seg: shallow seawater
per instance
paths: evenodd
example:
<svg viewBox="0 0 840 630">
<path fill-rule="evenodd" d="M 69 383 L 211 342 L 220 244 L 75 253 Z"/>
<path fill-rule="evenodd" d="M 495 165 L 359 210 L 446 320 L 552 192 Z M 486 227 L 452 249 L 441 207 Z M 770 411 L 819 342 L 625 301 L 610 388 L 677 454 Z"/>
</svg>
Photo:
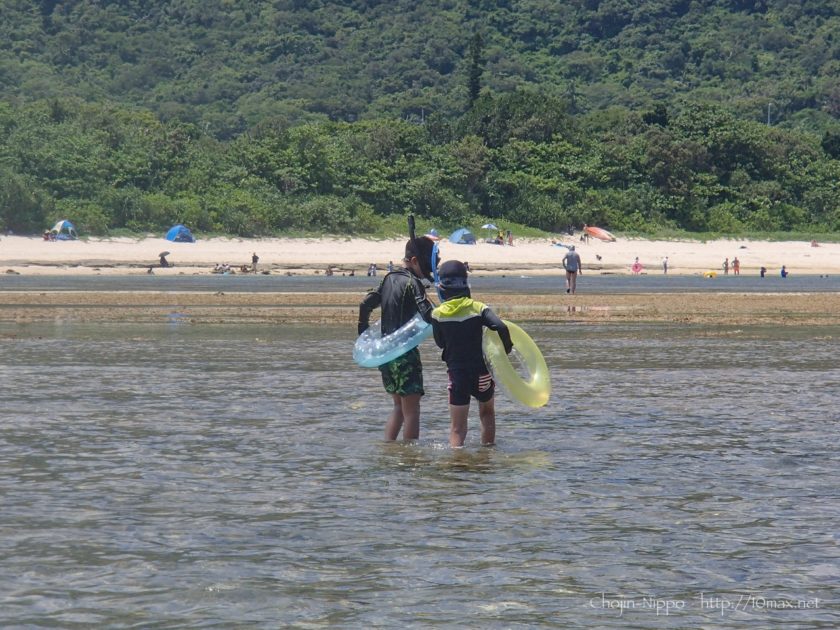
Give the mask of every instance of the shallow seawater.
<svg viewBox="0 0 840 630">
<path fill-rule="evenodd" d="M 465 450 L 448 449 L 445 374 L 430 341 L 423 346 L 427 391 L 420 442 L 410 445 L 380 441 L 388 402 L 375 371 L 355 367 L 350 358 L 352 331 L 337 327 L 194 326 L 174 320 L 157 325 L 0 325 L 0 626 L 7 627 L 466 627 L 837 627 L 840 623 L 840 455 L 836 446 L 840 392 L 840 328 L 719 328 L 651 325 L 527 325 L 551 368 L 554 392 L 547 408 L 527 410 L 499 394 L 496 448 L 480 448 L 475 409 Z"/>
</svg>

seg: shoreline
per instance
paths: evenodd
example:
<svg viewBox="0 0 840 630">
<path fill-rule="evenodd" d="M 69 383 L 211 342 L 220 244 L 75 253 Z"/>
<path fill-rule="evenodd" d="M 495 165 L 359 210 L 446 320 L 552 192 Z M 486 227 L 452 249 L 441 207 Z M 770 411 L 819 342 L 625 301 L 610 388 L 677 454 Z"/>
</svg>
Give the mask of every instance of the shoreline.
<svg viewBox="0 0 840 630">
<path fill-rule="evenodd" d="M 399 265 L 406 239 L 323 238 L 265 239 L 214 238 L 190 243 L 173 243 L 161 238 L 119 238 L 50 242 L 38 237 L 0 236 L 0 273 L 35 275 L 136 275 L 151 272 L 157 274 L 211 274 L 215 265 L 229 264 L 233 273 L 240 273 L 243 265 L 250 266 L 252 253 L 259 255 L 258 273 L 294 275 L 323 275 L 329 265 L 335 275 L 346 274 L 365 275 L 368 265 L 375 262 L 381 274 L 390 262 Z M 809 242 L 795 241 L 778 242 L 733 240 L 697 241 L 664 241 L 640 239 L 620 239 L 616 242 L 580 241 L 576 236 L 557 239 L 564 245 L 574 245 L 583 262 L 583 274 L 631 275 L 633 262 L 638 258 L 644 273 L 661 275 L 663 258 L 668 257 L 670 275 L 701 275 L 708 272 L 723 274 L 723 260 L 740 259 L 742 275 L 757 274 L 763 265 L 769 275 L 777 275 L 782 265 L 796 275 L 840 274 L 840 242 L 812 247 Z M 456 259 L 469 262 L 475 275 L 499 275 L 525 273 L 536 275 L 555 275 L 563 273 L 561 262 L 566 249 L 555 245 L 549 239 L 519 239 L 512 247 L 489 244 L 461 245 L 440 241 L 441 260 Z M 166 268 L 158 267 L 160 252 L 168 252 L 167 258 L 174 266 Z"/>
<path fill-rule="evenodd" d="M 191 243 L 172 243 L 160 238 L 124 238 L 50 242 L 37 237 L 0 237 L 0 284 L 4 275 L 113 276 L 147 275 L 150 265 L 155 276 L 211 275 L 214 264 L 229 263 L 237 274 L 239 266 L 250 264 L 253 252 L 259 255 L 258 272 L 270 275 L 322 276 L 329 265 L 337 275 L 365 275 L 368 264 L 376 262 L 381 277 L 389 260 L 399 265 L 406 239 L 371 240 L 354 238 L 246 239 L 217 238 Z M 277 324 L 344 324 L 353 327 L 362 295 L 359 291 L 321 292 L 224 293 L 220 291 L 145 291 L 87 290 L 63 292 L 16 290 L 11 287 L 0 292 L 0 323 L 11 326 L 53 322 L 93 324 L 100 323 Z M 575 295 L 546 291 L 505 293 L 489 291 L 478 297 L 503 316 L 515 321 L 573 323 L 653 322 L 727 326 L 766 325 L 783 326 L 840 326 L 840 292 L 762 293 L 579 293 Z M 583 261 L 582 284 L 592 275 L 629 276 L 636 256 L 644 266 L 643 274 L 662 274 L 661 258 L 669 257 L 669 276 L 700 276 L 711 270 L 723 276 L 720 264 L 725 258 L 741 260 L 741 275 L 758 275 L 759 266 L 766 265 L 768 275 L 777 276 L 782 263 L 795 275 L 840 275 L 840 243 L 813 247 L 806 242 L 720 241 L 659 241 L 620 238 L 618 242 L 580 241 L 573 237 L 562 237 L 563 244 L 575 246 Z M 463 245 L 441 242 L 441 259 L 468 260 L 475 276 L 538 275 L 561 276 L 564 249 L 545 239 L 523 239 L 511 247 L 488 244 Z M 175 266 L 166 268 L 154 267 L 162 251 Z"/>
</svg>

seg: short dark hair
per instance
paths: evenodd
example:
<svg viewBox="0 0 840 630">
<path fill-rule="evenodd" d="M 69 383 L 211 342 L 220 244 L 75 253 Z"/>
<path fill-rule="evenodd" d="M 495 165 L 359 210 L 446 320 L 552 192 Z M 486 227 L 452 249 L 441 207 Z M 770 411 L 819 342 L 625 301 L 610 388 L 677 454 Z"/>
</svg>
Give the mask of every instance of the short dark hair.
<svg viewBox="0 0 840 630">
<path fill-rule="evenodd" d="M 431 259 L 434 246 L 434 240 L 424 236 L 407 240 L 405 247 L 405 257 L 408 261 L 412 257 L 417 257 L 422 273 L 430 280 L 433 272 Z"/>
</svg>

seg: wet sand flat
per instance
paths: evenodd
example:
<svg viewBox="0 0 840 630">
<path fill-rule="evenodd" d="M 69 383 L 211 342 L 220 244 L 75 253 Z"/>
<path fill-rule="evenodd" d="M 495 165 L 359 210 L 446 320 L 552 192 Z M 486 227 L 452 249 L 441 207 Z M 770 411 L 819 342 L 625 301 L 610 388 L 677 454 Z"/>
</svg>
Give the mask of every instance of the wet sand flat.
<svg viewBox="0 0 840 630">
<path fill-rule="evenodd" d="M 7 291 L 0 294 L 0 323 L 29 323 L 55 321 L 70 321 L 89 323 L 146 323 L 163 322 L 176 317 L 182 322 L 196 324 L 235 324 L 328 323 L 354 325 L 357 321 L 358 305 L 363 295 L 358 292 L 263 292 L 259 293 L 108 291 L 71 291 L 50 293 L 37 291 Z M 672 294 L 652 293 L 609 294 L 532 294 L 486 293 L 475 297 L 488 304 L 503 317 L 520 322 L 536 321 L 561 322 L 660 322 L 725 325 L 840 325 L 840 293 L 713 293 L 705 292 Z"/>
</svg>

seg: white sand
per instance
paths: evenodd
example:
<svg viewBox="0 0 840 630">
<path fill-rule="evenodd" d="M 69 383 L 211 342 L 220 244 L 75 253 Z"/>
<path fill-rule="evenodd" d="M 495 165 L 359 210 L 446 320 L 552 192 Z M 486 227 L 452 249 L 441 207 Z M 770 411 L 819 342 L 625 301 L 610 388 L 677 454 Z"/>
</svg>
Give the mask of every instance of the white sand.
<svg viewBox="0 0 840 630">
<path fill-rule="evenodd" d="M 168 260 L 176 266 L 168 269 L 155 269 L 155 273 L 210 273 L 216 263 L 227 263 L 235 268 L 251 263 L 252 252 L 259 254 L 259 268 L 276 273 L 321 273 L 330 264 L 340 273 L 354 269 L 356 274 L 364 274 L 369 264 L 375 261 L 381 270 L 391 261 L 398 265 L 403 254 L 405 239 L 371 240 L 356 238 L 253 239 L 217 238 L 190 243 L 173 243 L 160 238 L 124 238 L 47 242 L 40 237 L 0 236 L 0 274 L 9 270 L 22 274 L 144 274 L 148 265 L 157 265 L 159 252 L 169 251 Z M 646 273 L 662 274 L 662 258 L 669 257 L 669 274 L 701 274 L 712 269 L 721 274 L 724 258 L 739 258 L 742 274 L 756 274 L 762 265 L 768 268 L 768 274 L 777 274 L 784 264 L 792 274 L 840 274 L 840 244 L 823 244 L 817 247 L 802 241 L 774 242 L 737 240 L 695 241 L 663 241 L 619 238 L 616 242 L 580 241 L 575 237 L 562 237 L 561 242 L 575 246 L 583 261 L 583 273 L 631 273 L 631 267 L 637 256 Z M 566 250 L 545 239 L 534 240 L 518 239 L 512 247 L 488 244 L 460 245 L 441 241 L 442 260 L 454 258 L 467 261 L 477 273 L 523 272 L 549 274 L 562 272 L 561 261 Z"/>
</svg>

